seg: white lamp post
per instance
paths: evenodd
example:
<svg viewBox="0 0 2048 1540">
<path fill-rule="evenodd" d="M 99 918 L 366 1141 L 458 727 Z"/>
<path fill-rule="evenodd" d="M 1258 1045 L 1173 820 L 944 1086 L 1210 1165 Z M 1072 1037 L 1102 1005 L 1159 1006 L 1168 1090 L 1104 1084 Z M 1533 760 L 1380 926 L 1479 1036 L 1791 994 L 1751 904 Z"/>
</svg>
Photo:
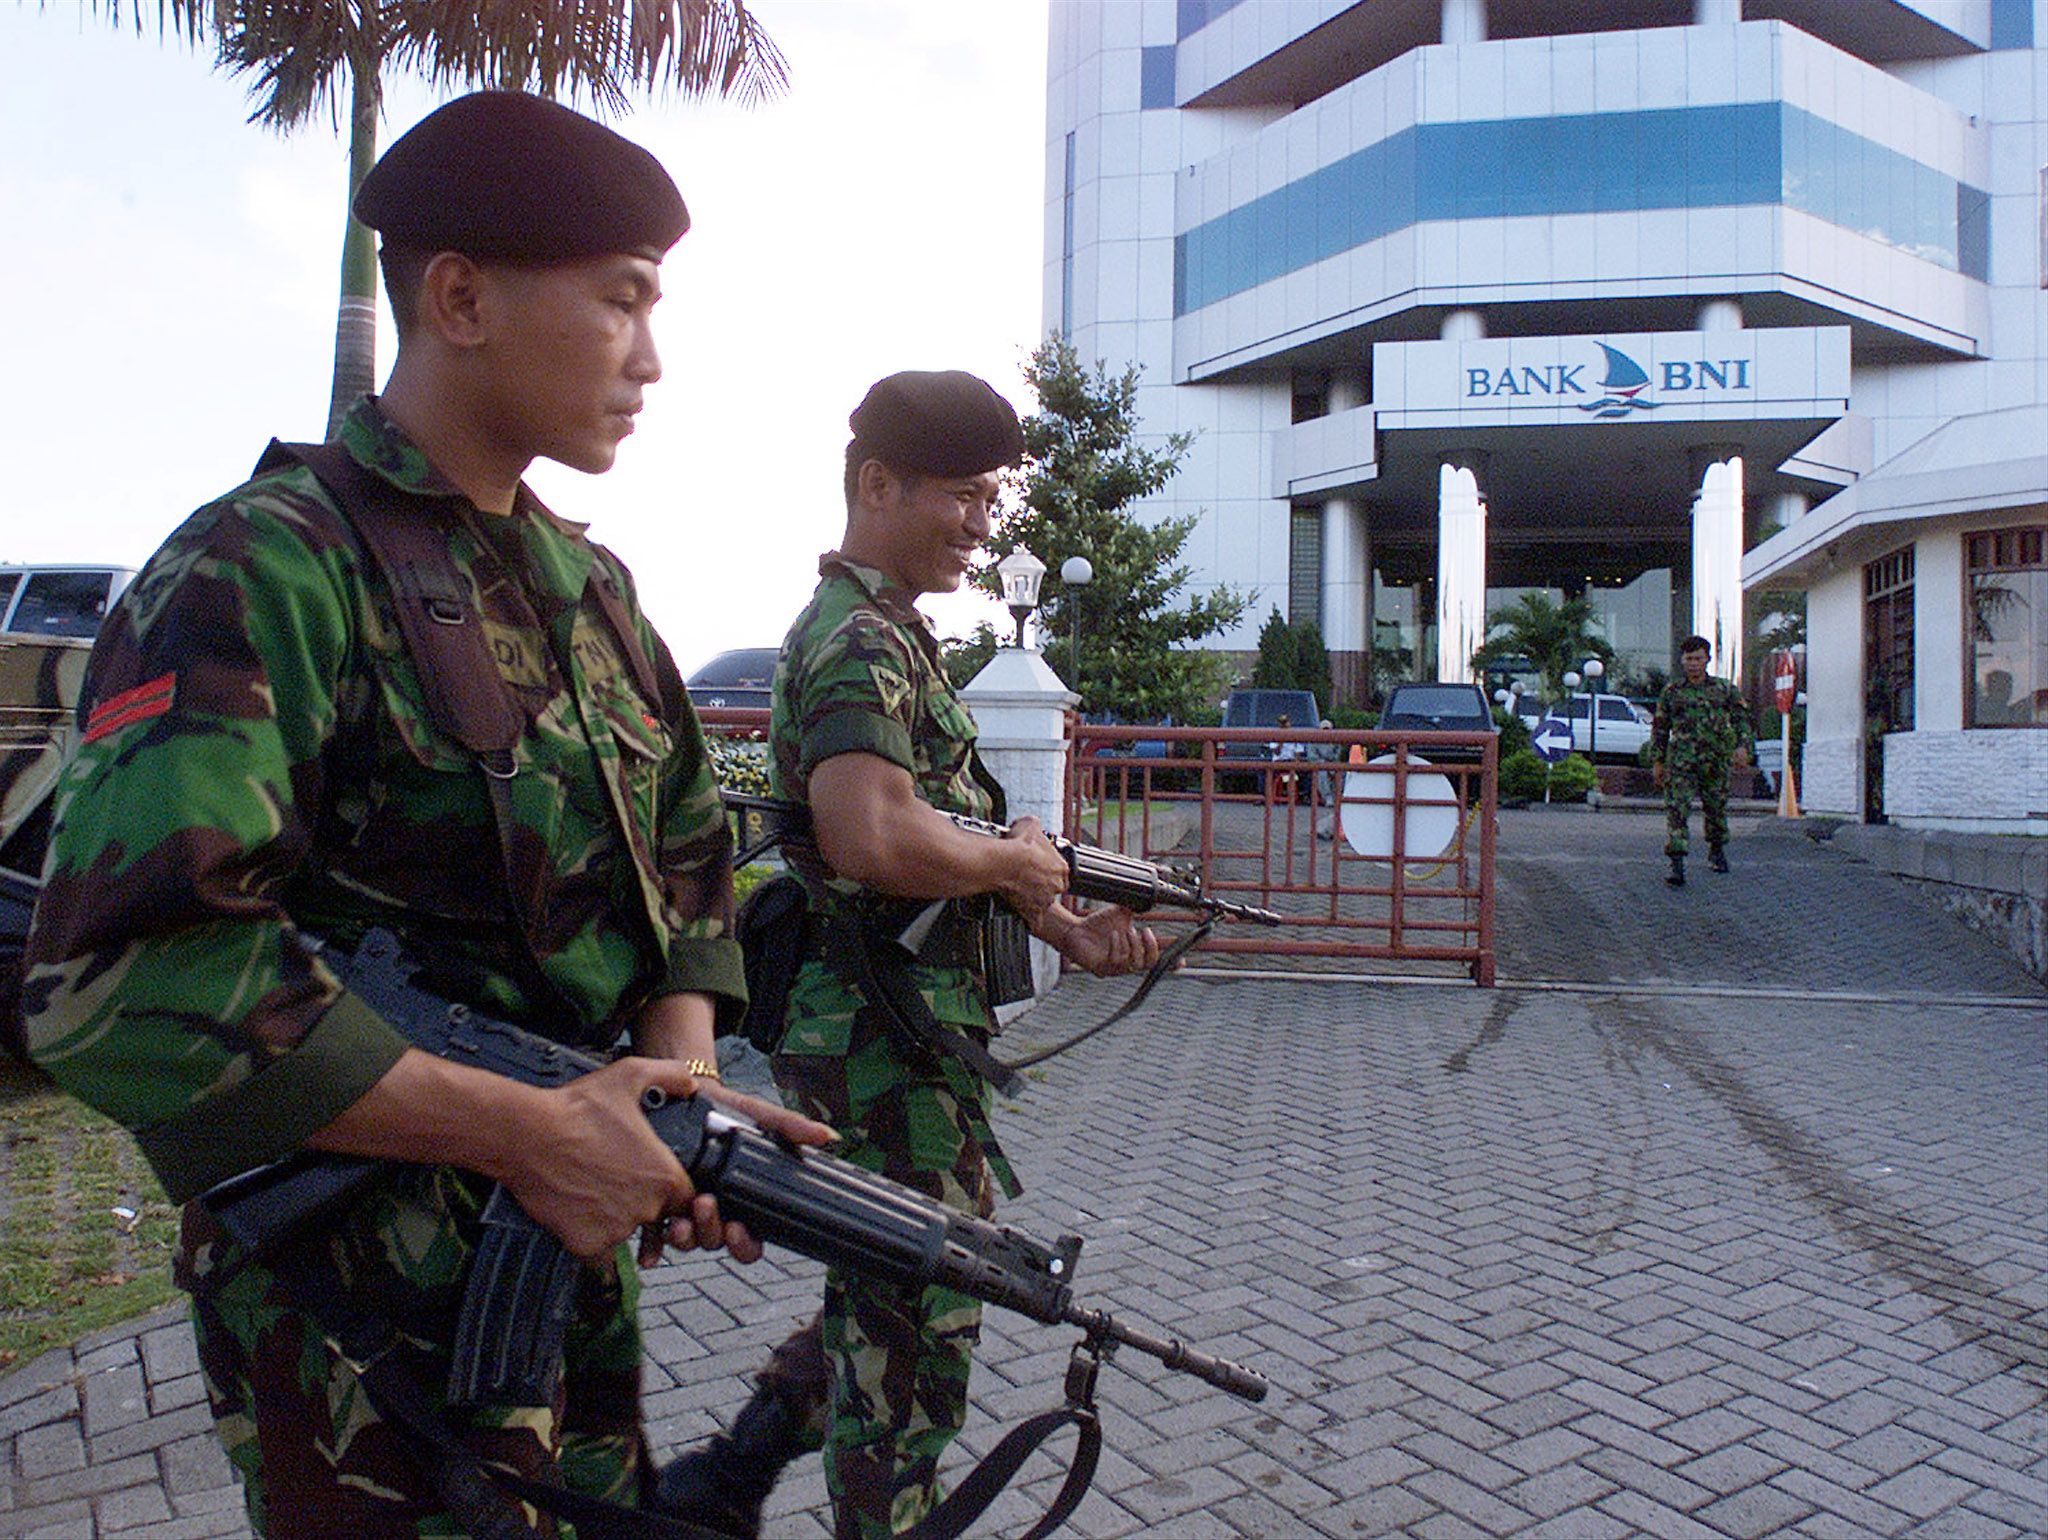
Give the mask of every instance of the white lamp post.
<svg viewBox="0 0 2048 1540">
<path fill-rule="evenodd" d="M 1093 566 L 1086 557 L 1077 555 L 1065 559 L 1060 570 L 1061 581 L 1070 592 L 1069 599 L 1071 606 L 1071 650 L 1069 687 L 1079 692 L 1079 679 L 1080 591 L 1093 581 Z"/>
<path fill-rule="evenodd" d="M 1597 760 L 1597 727 L 1599 682 L 1605 672 L 1605 665 L 1598 657 L 1587 659 L 1583 667 L 1587 685 L 1589 706 L 1589 759 Z"/>
<path fill-rule="evenodd" d="M 1019 548 L 996 565 L 1006 604 L 1016 621 L 1016 645 L 1020 650 L 1026 647 L 1026 620 L 1038 606 L 1041 585 L 1046 569 L 1045 564 L 1025 549 Z"/>
</svg>

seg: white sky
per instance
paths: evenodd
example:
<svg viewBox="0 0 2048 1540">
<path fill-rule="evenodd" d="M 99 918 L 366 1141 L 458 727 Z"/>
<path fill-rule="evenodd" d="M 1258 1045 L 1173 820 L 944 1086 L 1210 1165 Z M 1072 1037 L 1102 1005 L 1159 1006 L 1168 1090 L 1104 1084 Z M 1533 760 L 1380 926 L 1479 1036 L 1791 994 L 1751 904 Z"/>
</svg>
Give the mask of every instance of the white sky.
<svg viewBox="0 0 2048 1540">
<path fill-rule="evenodd" d="M 685 673 L 727 646 L 774 645 L 815 584 L 815 556 L 836 543 L 844 517 L 839 484 L 847 415 L 872 380 L 901 368 L 970 368 L 1030 411 L 1019 369 L 1040 334 L 1046 18 L 1043 0 L 757 0 L 752 7 L 791 62 L 790 93 L 754 110 L 668 102 L 614 124 L 660 156 L 684 193 L 694 226 L 667 260 L 657 326 L 666 372 L 612 472 L 593 479 L 543 461 L 529 478 L 549 504 L 622 554 Z M 0 6 L 0 447 L 8 481 L 0 510 L 0 561 L 140 562 L 188 512 L 242 480 L 269 437 L 319 438 L 329 397 L 347 146 L 323 119 L 287 140 L 250 126 L 244 85 L 210 67 L 210 54 L 158 40 L 152 5 L 141 37 L 77 0 Z M 384 146 L 444 98 L 401 76 L 388 79 Z M 1000 607 L 965 595 L 926 601 L 942 630 L 958 634 Z M 395 347 L 380 301 L 379 382 Z"/>
</svg>

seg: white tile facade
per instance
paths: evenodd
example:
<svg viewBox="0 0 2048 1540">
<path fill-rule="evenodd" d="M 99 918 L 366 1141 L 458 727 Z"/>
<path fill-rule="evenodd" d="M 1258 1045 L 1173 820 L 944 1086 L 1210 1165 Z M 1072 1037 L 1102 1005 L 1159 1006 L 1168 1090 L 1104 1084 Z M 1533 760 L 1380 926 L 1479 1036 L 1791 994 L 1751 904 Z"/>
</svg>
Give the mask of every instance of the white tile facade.
<svg viewBox="0 0 2048 1540">
<path fill-rule="evenodd" d="M 1761 358 L 1828 329 L 1851 329 L 1847 410 L 1869 445 L 1835 478 L 1881 465 L 1958 416 L 2048 401 L 2048 241 L 2041 204 L 2048 129 L 2048 0 L 2033 0 L 2033 47 L 1990 50 L 1993 0 L 1834 0 L 1873 35 L 1915 13 L 1954 34 L 1955 52 L 1923 60 L 1863 59 L 1786 21 L 1748 21 L 1417 46 L 1303 101 L 1249 102 L 1266 61 L 1326 23 L 1361 24 L 1367 0 L 1205 0 L 1210 23 L 1178 37 L 1180 0 L 1054 0 L 1048 87 L 1045 320 L 1056 327 L 1067 305 L 1081 355 L 1140 365 L 1146 430 L 1197 432 L 1187 467 L 1151 510 L 1201 516 L 1187 549 L 1197 586 L 1227 581 L 1257 592 L 1250 623 L 1223 645 L 1248 649 L 1269 606 L 1286 603 L 1291 506 L 1313 507 L 1349 473 L 1372 487 L 1371 404 L 1340 427 L 1288 434 L 1294 385 L 1346 358 L 1363 367 L 1375 343 L 1430 339 L 1447 309 L 1477 308 L 1498 337 L 1669 333 L 1709 300 L 1740 299 Z M 1896 219 L 1878 236 L 1852 226 L 1859 214 L 1802 205 L 1825 194 L 1803 184 L 1748 204 L 1510 212 L 1493 209 L 1400 225 L 1175 315 L 1176 239 L 1362 154 L 1468 124 L 1739 107 L 1779 109 L 1785 134 L 1874 147 L 1888 173 L 1939 189 L 1957 182 L 1990 198 L 1984 279 L 1963 272 L 1956 221 L 1933 231 L 1955 248 L 1929 259 Z M 1922 565 L 1921 645 L 1919 731 L 1894 738 L 1887 761 L 1887 799 L 1900 819 L 2025 819 L 2048 808 L 2048 732 L 1961 730 L 1959 535 L 1944 524 Z M 1811 732 L 1803 798 L 1812 810 L 1856 814 L 1862 800 L 1861 563 L 1880 553 L 1850 544 L 1831 571 L 1809 571 Z M 1143 48 L 1173 48 L 1176 105 L 1218 92 L 1231 106 L 1140 106 Z M 1073 252 L 1067 257 L 1066 135 L 1074 135 Z M 1231 275 L 1263 273 L 1244 252 L 1231 252 Z M 1647 153 L 1660 170 L 1680 149 L 1656 143 Z M 1876 195 L 1849 170 L 1844 197 Z M 1252 248 L 1272 234 L 1241 215 Z M 1545 305 L 1540 326 L 1520 320 L 1527 305 Z M 1833 486 L 1815 480 L 1808 499 L 1821 505 Z"/>
</svg>

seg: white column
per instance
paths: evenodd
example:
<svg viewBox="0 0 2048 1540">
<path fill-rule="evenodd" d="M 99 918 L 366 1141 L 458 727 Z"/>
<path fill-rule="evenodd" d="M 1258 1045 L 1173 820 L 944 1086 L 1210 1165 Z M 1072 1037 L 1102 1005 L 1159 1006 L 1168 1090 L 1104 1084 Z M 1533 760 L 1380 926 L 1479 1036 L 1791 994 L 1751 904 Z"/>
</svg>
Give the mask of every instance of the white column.
<svg viewBox="0 0 2048 1540">
<path fill-rule="evenodd" d="M 1694 25 L 1732 25 L 1741 19 L 1740 0 L 1694 0 Z"/>
<path fill-rule="evenodd" d="M 1365 653 L 1370 646 L 1370 596 L 1371 581 L 1369 527 L 1364 506 L 1357 497 L 1337 496 L 1324 502 L 1321 517 L 1321 627 L 1327 649 L 1333 653 Z M 1327 409 L 1330 414 L 1357 409 L 1366 404 L 1366 389 L 1362 371 L 1342 368 L 1332 373 L 1327 394 Z"/>
<path fill-rule="evenodd" d="M 1486 548 L 1486 506 L 1480 499 L 1476 474 L 1471 469 L 1446 463 L 1440 468 L 1438 557 L 1438 678 L 1449 681 L 1469 681 L 1473 678 L 1471 658 L 1485 637 Z"/>
<path fill-rule="evenodd" d="M 1811 501 L 1807 494 L 1794 491 L 1777 493 L 1772 499 L 1766 521 L 1766 531 L 1773 533 L 1790 527 L 1804 517 L 1810 511 Z"/>
<path fill-rule="evenodd" d="M 1693 630 L 1713 643 L 1712 673 L 1738 682 L 1742 679 L 1743 612 L 1740 570 L 1743 551 L 1743 461 L 1737 454 L 1708 463 L 1693 508 L 1692 568 Z"/>
<path fill-rule="evenodd" d="M 1079 701 L 1036 651 L 1003 647 L 960 693 L 977 724 L 979 749 L 986 764 L 1004 789 L 1009 817 L 1035 816 L 1048 831 L 1064 832 L 1067 754 L 1065 717 Z M 1051 946 L 1032 940 L 1034 993 L 1042 996 L 1059 982 L 1059 958 Z"/>
<path fill-rule="evenodd" d="M 1486 0 L 1442 0 L 1441 20 L 1443 44 L 1479 43 L 1486 40 Z"/>
<path fill-rule="evenodd" d="M 1697 318 L 1697 330 L 1704 332 L 1737 331 L 1744 329 L 1745 321 L 1740 301 L 1732 298 L 1715 298 L 1707 301 L 1701 306 Z"/>
<path fill-rule="evenodd" d="M 1467 308 L 1448 311 L 1440 324 L 1440 341 L 1471 341 L 1482 340 L 1488 335 L 1483 311 Z"/>
</svg>

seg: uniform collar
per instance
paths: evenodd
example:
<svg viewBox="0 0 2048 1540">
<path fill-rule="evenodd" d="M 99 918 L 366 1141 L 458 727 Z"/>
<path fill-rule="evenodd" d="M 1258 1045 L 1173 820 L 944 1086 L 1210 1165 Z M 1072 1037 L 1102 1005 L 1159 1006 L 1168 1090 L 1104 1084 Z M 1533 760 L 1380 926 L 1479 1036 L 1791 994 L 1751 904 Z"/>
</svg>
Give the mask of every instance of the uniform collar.
<svg viewBox="0 0 2048 1540">
<path fill-rule="evenodd" d="M 936 646 L 936 639 L 925 616 L 915 606 L 912 595 L 877 568 L 854 561 L 842 552 L 835 550 L 822 554 L 819 563 L 820 575 L 826 577 L 843 574 L 855 582 L 867 593 L 884 615 L 901 625 L 914 628 Z"/>
<path fill-rule="evenodd" d="M 339 441 L 359 463 L 411 496 L 455 501 L 465 510 L 474 510 L 467 497 L 437 470 L 422 450 L 383 412 L 375 395 L 365 395 L 350 409 L 340 429 Z M 570 538 L 581 539 L 588 526 L 555 515 L 522 481 L 516 496 L 512 518 L 536 517 L 548 522 Z"/>
</svg>

